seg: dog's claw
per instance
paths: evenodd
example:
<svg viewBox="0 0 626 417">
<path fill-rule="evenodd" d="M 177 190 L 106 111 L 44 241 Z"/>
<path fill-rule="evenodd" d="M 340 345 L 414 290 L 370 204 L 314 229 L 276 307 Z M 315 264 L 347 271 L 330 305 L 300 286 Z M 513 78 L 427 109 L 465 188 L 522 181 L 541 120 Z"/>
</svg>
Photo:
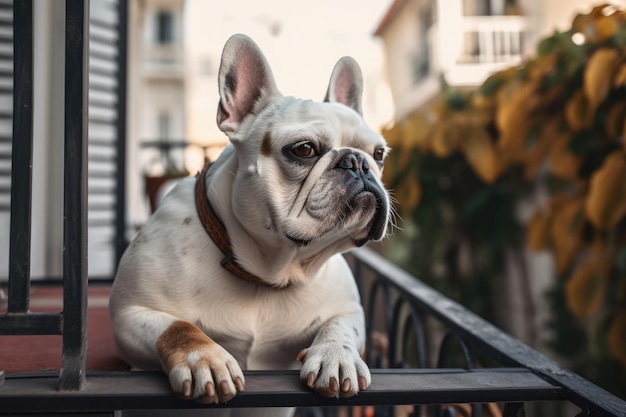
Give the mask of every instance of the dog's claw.
<svg viewBox="0 0 626 417">
<path fill-rule="evenodd" d="M 334 393 L 338 392 L 339 386 L 338 382 L 336 378 L 332 377 L 329 382 L 329 389 Z"/>
<path fill-rule="evenodd" d="M 311 373 L 308 374 L 306 383 L 309 388 L 312 388 L 315 382 L 316 376 L 315 378 L 315 374 L 311 372 Z"/>
<path fill-rule="evenodd" d="M 235 385 L 238 392 L 242 392 L 244 389 L 244 384 L 241 378 L 239 377 L 238 376 L 235 380 Z"/>
<path fill-rule="evenodd" d="M 215 388 L 213 383 L 211 382 L 207 382 L 205 386 L 206 394 L 207 397 L 211 398 L 215 397 Z"/>
<path fill-rule="evenodd" d="M 359 376 L 358 379 L 359 389 L 362 390 L 366 390 L 368 386 L 365 378 L 361 376 Z"/>
<path fill-rule="evenodd" d="M 220 400 L 225 403 L 227 402 L 234 397 L 234 393 L 232 392 L 231 391 L 229 386 L 228 381 L 222 381 L 220 384 Z"/>
<path fill-rule="evenodd" d="M 186 379 L 183 383 L 182 396 L 186 398 L 192 397 L 191 396 L 192 392 L 191 391 L 191 381 L 187 380 Z"/>
<path fill-rule="evenodd" d="M 341 391 L 342 393 L 346 393 L 350 391 L 351 389 L 351 383 L 349 379 L 345 379 L 342 384 Z"/>
</svg>

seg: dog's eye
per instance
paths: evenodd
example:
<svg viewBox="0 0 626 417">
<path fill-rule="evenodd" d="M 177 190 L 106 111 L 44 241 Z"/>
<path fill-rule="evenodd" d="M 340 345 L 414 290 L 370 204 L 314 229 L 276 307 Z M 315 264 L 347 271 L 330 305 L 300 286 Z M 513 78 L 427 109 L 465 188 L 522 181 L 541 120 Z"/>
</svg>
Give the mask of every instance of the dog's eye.
<svg viewBox="0 0 626 417">
<path fill-rule="evenodd" d="M 373 156 L 376 161 L 382 161 L 384 158 L 385 153 L 385 149 L 381 147 L 376 149 Z"/>
<path fill-rule="evenodd" d="M 300 158 L 314 158 L 317 154 L 316 150 L 310 142 L 301 142 L 292 147 L 292 153 L 296 156 Z"/>
</svg>

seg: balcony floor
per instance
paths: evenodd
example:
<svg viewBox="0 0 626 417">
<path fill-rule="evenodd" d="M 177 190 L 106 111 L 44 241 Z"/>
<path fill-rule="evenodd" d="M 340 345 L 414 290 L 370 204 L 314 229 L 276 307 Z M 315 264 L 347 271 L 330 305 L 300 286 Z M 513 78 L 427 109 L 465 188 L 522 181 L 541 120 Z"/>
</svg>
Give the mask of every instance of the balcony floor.
<svg viewBox="0 0 626 417">
<path fill-rule="evenodd" d="M 62 337 L 57 335 L 47 336 L 32 336 L 0 336 L 0 369 L 8 374 L 12 373 L 60 369 L 62 350 Z M 126 370 L 130 368 L 123 361 L 116 356 L 108 308 L 108 298 L 110 291 L 109 286 L 94 286 L 89 288 L 88 307 L 88 337 L 87 370 Z M 32 312 L 57 312 L 62 311 L 62 288 L 58 286 L 36 286 L 31 287 L 30 308 Z"/>
</svg>

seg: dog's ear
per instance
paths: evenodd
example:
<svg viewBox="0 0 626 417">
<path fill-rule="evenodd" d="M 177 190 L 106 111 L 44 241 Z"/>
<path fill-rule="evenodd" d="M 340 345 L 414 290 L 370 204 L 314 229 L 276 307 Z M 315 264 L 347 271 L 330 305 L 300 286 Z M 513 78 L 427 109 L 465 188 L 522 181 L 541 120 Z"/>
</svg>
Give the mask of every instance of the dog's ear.
<svg viewBox="0 0 626 417">
<path fill-rule="evenodd" d="M 237 34 L 228 39 L 224 47 L 218 77 L 218 85 L 220 97 L 217 115 L 217 124 L 222 131 L 228 134 L 237 132 L 242 121 L 247 115 L 258 113 L 272 97 L 280 94 L 276 86 L 272 72 L 262 52 L 252 39 L 245 35 Z"/>
<path fill-rule="evenodd" d="M 324 102 L 338 102 L 344 104 L 353 109 L 360 114 L 362 114 L 362 108 L 361 104 L 362 100 L 363 84 L 363 80 L 361 70 L 358 64 L 353 58 L 347 56 L 340 59 L 335 66 L 332 73 Z"/>
</svg>

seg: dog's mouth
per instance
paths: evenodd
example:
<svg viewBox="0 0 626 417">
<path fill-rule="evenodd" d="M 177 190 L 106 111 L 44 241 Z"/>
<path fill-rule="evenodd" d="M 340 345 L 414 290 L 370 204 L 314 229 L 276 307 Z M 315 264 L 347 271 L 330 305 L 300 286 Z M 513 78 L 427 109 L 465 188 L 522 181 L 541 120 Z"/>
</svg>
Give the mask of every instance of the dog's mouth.
<svg viewBox="0 0 626 417">
<path fill-rule="evenodd" d="M 284 235 L 298 246 L 306 246 L 314 239 L 310 238 L 305 239 L 296 237 L 289 234 Z"/>
</svg>

